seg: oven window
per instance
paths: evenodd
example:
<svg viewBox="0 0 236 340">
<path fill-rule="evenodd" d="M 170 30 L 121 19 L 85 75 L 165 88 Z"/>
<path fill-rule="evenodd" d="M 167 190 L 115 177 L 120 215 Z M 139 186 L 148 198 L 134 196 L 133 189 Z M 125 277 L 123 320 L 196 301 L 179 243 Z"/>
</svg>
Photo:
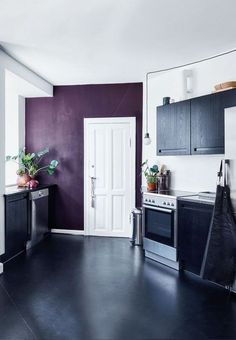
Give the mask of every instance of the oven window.
<svg viewBox="0 0 236 340">
<path fill-rule="evenodd" d="M 155 241 L 161 242 L 161 243 L 173 246 L 174 240 L 174 213 L 173 211 L 167 212 L 159 211 L 147 208 L 145 208 L 145 235 L 146 237 Z"/>
</svg>

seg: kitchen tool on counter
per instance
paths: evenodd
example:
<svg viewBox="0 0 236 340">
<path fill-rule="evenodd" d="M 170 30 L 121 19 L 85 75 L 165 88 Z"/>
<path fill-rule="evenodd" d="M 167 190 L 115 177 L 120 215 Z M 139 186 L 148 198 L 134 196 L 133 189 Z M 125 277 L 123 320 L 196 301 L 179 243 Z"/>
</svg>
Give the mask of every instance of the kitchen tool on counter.
<svg viewBox="0 0 236 340">
<path fill-rule="evenodd" d="M 170 188 L 170 170 L 167 170 L 165 166 L 166 165 L 162 165 L 160 169 L 160 173 L 158 177 L 159 180 L 158 185 L 158 192 L 160 193 L 168 191 Z"/>
</svg>

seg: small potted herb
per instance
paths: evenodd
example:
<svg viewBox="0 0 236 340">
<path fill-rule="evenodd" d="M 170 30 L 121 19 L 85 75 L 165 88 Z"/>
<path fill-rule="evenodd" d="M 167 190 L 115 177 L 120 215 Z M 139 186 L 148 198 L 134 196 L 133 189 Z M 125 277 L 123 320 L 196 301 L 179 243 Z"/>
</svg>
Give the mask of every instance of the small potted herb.
<svg viewBox="0 0 236 340">
<path fill-rule="evenodd" d="M 155 191 L 157 188 L 158 181 L 158 177 L 159 169 L 157 165 L 154 165 L 151 167 L 148 166 L 148 162 L 146 159 L 146 161 L 142 163 L 141 167 L 147 182 L 147 190 L 150 191 Z"/>
</svg>

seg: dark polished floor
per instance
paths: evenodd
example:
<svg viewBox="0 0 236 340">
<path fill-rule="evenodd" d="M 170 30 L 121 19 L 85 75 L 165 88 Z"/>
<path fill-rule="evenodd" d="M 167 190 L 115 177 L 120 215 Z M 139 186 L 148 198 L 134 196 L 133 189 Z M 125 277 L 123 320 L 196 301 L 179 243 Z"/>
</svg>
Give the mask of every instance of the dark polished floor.
<svg viewBox="0 0 236 340">
<path fill-rule="evenodd" d="M 232 339 L 236 339 L 236 299 L 229 296 L 225 290 L 203 281 L 189 274 L 181 275 L 177 272 L 149 260 L 144 260 L 140 249 L 131 247 L 128 240 L 124 239 L 53 235 L 28 255 L 22 255 L 11 261 L 5 268 L 5 272 L 0 278 L 0 339 L 49 339 L 118 339 Z"/>
</svg>

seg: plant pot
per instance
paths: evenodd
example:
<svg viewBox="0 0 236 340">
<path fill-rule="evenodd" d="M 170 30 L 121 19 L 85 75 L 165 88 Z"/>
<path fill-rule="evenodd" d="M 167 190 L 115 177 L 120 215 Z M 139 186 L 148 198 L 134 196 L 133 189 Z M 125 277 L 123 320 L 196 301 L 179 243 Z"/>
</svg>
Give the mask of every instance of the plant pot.
<svg viewBox="0 0 236 340">
<path fill-rule="evenodd" d="M 26 174 L 22 174 L 24 175 L 19 175 L 18 174 L 16 183 L 18 187 L 26 187 L 28 182 L 31 180 L 30 176 Z"/>
<path fill-rule="evenodd" d="M 39 182 L 37 180 L 33 179 L 31 179 L 27 184 L 28 188 L 30 189 L 34 189 L 38 186 Z"/>
<path fill-rule="evenodd" d="M 157 183 L 147 183 L 147 191 L 155 191 L 157 188 Z"/>
</svg>

